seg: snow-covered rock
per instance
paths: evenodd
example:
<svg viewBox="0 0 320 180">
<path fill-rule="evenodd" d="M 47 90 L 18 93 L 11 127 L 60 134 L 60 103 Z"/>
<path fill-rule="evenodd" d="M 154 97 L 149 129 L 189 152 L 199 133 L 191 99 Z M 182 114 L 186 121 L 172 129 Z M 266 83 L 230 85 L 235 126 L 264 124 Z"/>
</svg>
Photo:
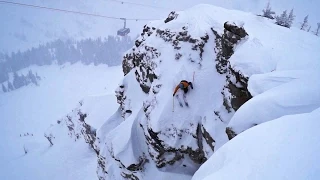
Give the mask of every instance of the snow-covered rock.
<svg viewBox="0 0 320 180">
<path fill-rule="evenodd" d="M 237 111 L 228 125 L 228 129 L 232 129 L 237 134 L 241 133 L 249 128 L 267 121 L 273 120 L 282 116 L 286 115 L 304 113 L 310 112 L 320 107 L 320 84 L 319 80 L 320 74 L 319 69 L 314 69 L 311 66 L 309 70 L 299 70 L 277 71 L 269 73 L 253 75 L 249 81 L 249 89 L 252 94 L 254 94 L 254 97 L 246 103 Z M 320 69 L 320 66 L 316 67 Z"/>
<path fill-rule="evenodd" d="M 46 131 L 45 137 L 54 144 L 50 153 L 55 155 L 61 153 L 58 149 L 62 147 L 66 154 L 72 154 L 73 144 L 80 147 L 77 159 L 98 154 L 98 165 L 97 174 L 99 179 L 190 179 L 203 163 L 208 162 L 194 178 L 202 178 L 209 173 L 207 167 L 211 165 L 220 169 L 229 169 L 218 161 L 210 160 L 224 157 L 219 150 L 224 144 L 228 147 L 228 141 L 247 129 L 265 122 L 290 114 L 307 113 L 319 108 L 319 54 L 316 48 L 320 47 L 319 40 L 310 34 L 293 28 L 289 29 L 277 26 L 270 20 L 248 13 L 220 8 L 209 5 L 200 5 L 184 11 L 171 12 L 166 19 L 148 23 L 143 27 L 143 31 L 136 41 L 135 46 L 123 56 L 123 71 L 125 76 L 116 90 L 116 98 L 112 94 L 91 96 L 78 103 L 78 107 L 57 122 Z M 182 93 L 179 89 L 177 98 L 172 96 L 173 90 L 182 79 L 193 81 L 194 89 L 190 89 L 186 97 L 189 107 L 183 104 Z M 76 93 L 79 88 L 87 89 L 97 87 L 82 87 L 83 80 L 77 80 L 77 85 L 68 88 Z M 241 140 L 235 148 L 240 154 L 239 146 L 242 145 L 249 149 L 251 145 Z M 112 98 L 120 105 L 117 109 L 110 101 Z M 12 132 L 8 123 L 4 127 L 5 132 Z M 10 95 L 32 87 L 25 87 L 18 91 L 6 93 Z M 287 142 L 285 136 L 276 143 Z M 318 115 L 318 110 L 311 113 L 313 117 Z M 84 78 L 89 82 L 96 78 Z M 41 133 L 43 129 L 38 129 L 37 137 Z M 40 153 L 30 148 L 35 155 Z M 13 142 L 7 146 L 16 147 Z M 53 85 L 49 84 L 47 88 L 52 89 Z M 254 158 L 250 161 L 265 159 Z M 111 118 L 110 111 L 115 111 Z M 275 136 L 280 134 L 275 130 Z M 72 137 L 66 140 L 66 135 Z M 181 101 L 183 107 L 178 106 Z M 41 134 L 42 141 L 46 141 Z M 254 132 L 251 136 L 257 136 Z"/>
<path fill-rule="evenodd" d="M 246 79 L 237 72 L 232 72 L 228 67 L 228 60 L 233 53 L 233 48 L 238 42 L 245 41 L 248 35 L 239 22 L 233 23 L 237 16 L 223 17 L 230 12 L 226 10 L 208 5 L 200 5 L 183 12 L 173 12 L 163 21 L 157 21 L 147 24 L 134 46 L 124 57 L 123 70 L 126 76 L 116 92 L 120 108 L 113 117 L 105 123 L 109 125 L 111 121 L 119 121 L 115 116 L 124 120 L 109 132 L 101 128 L 98 133 L 99 140 L 105 139 L 96 143 L 100 150 L 99 158 L 98 175 L 100 179 L 118 179 L 120 174 L 123 178 L 140 179 L 152 177 L 155 171 L 159 175 L 158 179 L 174 174 L 181 177 L 187 175 L 190 179 L 193 174 L 212 154 L 218 148 L 228 140 L 224 129 L 237 108 L 233 107 L 232 99 L 238 98 L 228 91 L 228 86 L 232 83 L 236 89 L 243 88 L 243 84 L 235 82 L 240 79 L 246 84 Z M 182 99 L 182 93 L 178 92 L 178 98 L 172 97 L 173 89 L 183 79 L 194 82 L 194 88 L 186 95 L 190 107 L 179 107 L 178 101 Z"/>
<path fill-rule="evenodd" d="M 302 51 L 298 41 L 302 38 L 310 39 L 311 35 L 287 29 L 274 25 L 270 20 L 247 13 L 219 8 L 209 5 L 199 5 L 184 11 L 170 13 L 167 19 L 159 21 L 155 21 L 145 25 L 140 37 L 135 41 L 135 46 L 125 54 L 123 62 L 123 70 L 125 77 L 116 92 L 120 107 L 113 117 L 106 121 L 105 126 L 98 130 L 97 136 L 101 140 L 95 143 L 100 150 L 99 156 L 98 175 L 100 179 L 162 179 L 168 177 L 179 179 L 191 178 L 195 171 L 218 149 L 229 140 L 242 131 L 267 120 L 273 119 L 289 113 L 278 113 L 275 117 L 269 116 L 265 119 L 258 119 L 254 117 L 263 116 L 263 103 L 270 103 L 269 108 L 275 104 L 271 101 L 252 104 L 259 100 L 257 95 L 275 86 L 280 86 L 281 82 L 259 84 L 260 79 L 267 81 L 269 77 L 254 75 L 287 70 L 294 70 L 294 67 L 307 68 L 304 64 L 294 58 L 298 57 L 310 57 L 307 61 L 317 66 L 315 59 L 319 57 L 311 47 L 318 44 L 317 40 L 311 40 Z M 194 88 L 189 91 L 186 98 L 190 106 L 180 108 L 179 103 L 182 99 L 182 92 L 178 91 L 178 98 L 172 97 L 173 89 L 183 79 L 193 82 Z M 306 107 L 304 111 L 298 108 L 293 107 L 292 113 L 305 112 L 318 108 L 317 99 L 309 98 L 299 105 Z M 289 73 L 289 78 L 279 78 L 286 82 L 293 76 L 301 76 Z M 285 88 L 292 89 L 292 97 L 295 92 L 293 89 L 298 83 Z M 312 84 L 313 88 L 320 87 L 317 82 Z M 289 59 L 297 64 L 290 66 Z M 289 50 L 297 50 L 294 56 Z M 295 103 L 298 98 L 294 98 L 291 104 Z M 269 94 L 274 97 L 276 91 Z M 263 98 L 273 100 L 269 96 Z M 310 53 L 315 57 L 307 56 Z M 278 111 L 284 110 L 278 107 Z M 252 98 L 251 91 L 255 97 Z"/>
</svg>

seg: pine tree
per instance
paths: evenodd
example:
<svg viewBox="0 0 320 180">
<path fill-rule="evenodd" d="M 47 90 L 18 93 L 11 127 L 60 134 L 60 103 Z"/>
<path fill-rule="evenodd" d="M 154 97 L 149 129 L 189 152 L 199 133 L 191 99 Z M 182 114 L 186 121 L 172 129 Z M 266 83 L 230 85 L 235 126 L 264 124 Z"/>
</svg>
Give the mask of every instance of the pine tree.
<svg viewBox="0 0 320 180">
<path fill-rule="evenodd" d="M 15 89 L 17 89 L 21 87 L 26 86 L 28 83 L 27 79 L 23 74 L 20 76 L 16 73 L 18 72 L 14 72 L 13 79 L 14 77 L 13 81 L 13 85 Z"/>
<path fill-rule="evenodd" d="M 261 10 L 263 11 L 263 15 L 262 16 L 270 19 L 274 19 L 273 14 L 274 16 L 275 12 L 271 10 L 270 4 L 270 0 L 267 4 L 267 5 L 266 9 Z"/>
<path fill-rule="evenodd" d="M 310 25 L 307 31 L 308 33 L 310 31 L 311 27 Z"/>
<path fill-rule="evenodd" d="M 19 78 L 20 78 L 18 74 L 16 73 L 18 72 L 14 72 L 13 77 L 13 85 L 15 89 L 18 89 L 20 87 Z"/>
<path fill-rule="evenodd" d="M 6 87 L 5 88 L 4 84 L 2 84 L 2 88 L 3 92 L 7 92 L 8 91 Z"/>
<path fill-rule="evenodd" d="M 9 80 L 8 85 L 8 92 L 11 91 L 15 90 L 14 89 L 14 88 L 11 82 Z"/>
<path fill-rule="evenodd" d="M 317 23 L 317 30 L 315 31 L 315 35 L 318 36 L 320 32 L 320 23 Z"/>
<path fill-rule="evenodd" d="M 280 16 L 276 16 L 276 24 L 281 26 L 285 26 L 287 21 L 288 21 L 288 19 L 287 10 L 283 11 L 283 12 Z"/>
<path fill-rule="evenodd" d="M 301 23 L 301 26 L 300 30 L 305 30 L 308 26 L 308 14 L 304 19 L 303 23 Z"/>
<path fill-rule="evenodd" d="M 30 82 L 38 86 L 37 78 L 36 77 L 32 72 L 30 69 L 27 76 L 27 78 L 29 81 Z"/>
<path fill-rule="evenodd" d="M 36 76 L 35 74 L 37 80 L 41 80 L 41 78 L 36 72 Z"/>
<path fill-rule="evenodd" d="M 290 12 L 290 13 L 287 20 L 285 24 L 285 27 L 290 28 L 292 25 L 295 18 L 295 15 L 293 13 L 293 8 Z"/>
</svg>

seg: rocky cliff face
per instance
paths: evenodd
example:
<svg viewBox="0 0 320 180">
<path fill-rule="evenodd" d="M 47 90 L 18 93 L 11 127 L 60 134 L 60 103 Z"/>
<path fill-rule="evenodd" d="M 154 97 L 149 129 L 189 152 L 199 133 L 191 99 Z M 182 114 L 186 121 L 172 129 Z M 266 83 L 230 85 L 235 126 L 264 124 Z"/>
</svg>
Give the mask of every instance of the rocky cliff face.
<svg viewBox="0 0 320 180">
<path fill-rule="evenodd" d="M 233 136 L 232 130 L 226 130 L 226 125 L 236 110 L 251 97 L 247 89 L 247 77 L 233 70 L 228 61 L 234 52 L 233 49 L 240 41 L 244 41 L 248 35 L 244 28 L 231 22 L 222 23 L 223 32 L 216 30 L 217 27 L 209 26 L 204 30 L 199 30 L 191 24 L 185 21 L 185 13 L 171 12 L 166 20 L 145 25 L 140 37 L 136 40 L 135 45 L 124 57 L 122 66 L 125 77 L 122 83 L 116 91 L 117 100 L 120 105 L 119 117 L 124 121 L 107 135 L 101 135 L 105 142 L 98 142 L 97 145 L 100 149 L 98 171 L 99 179 L 117 179 L 117 174 L 126 179 L 145 179 L 155 173 L 163 174 L 170 173 L 191 175 L 214 153 L 216 144 L 220 146 Z M 195 90 L 191 90 L 187 98 L 190 105 L 189 109 L 181 108 L 174 103 L 179 100 L 172 96 L 172 90 L 181 79 L 194 80 Z M 116 141 L 116 133 L 120 133 L 123 139 Z"/>
<path fill-rule="evenodd" d="M 51 145 L 55 145 L 55 139 L 58 134 L 54 134 L 61 131 L 54 130 L 58 128 L 59 128 L 67 132 L 68 136 L 76 142 L 77 141 L 83 141 L 89 145 L 96 154 L 99 154 L 99 150 L 97 148 L 94 144 L 96 140 L 96 129 L 85 122 L 87 115 L 82 109 L 83 103 L 83 101 L 80 101 L 78 107 L 72 110 L 69 114 L 62 118 L 58 120 L 57 119 L 57 124 L 51 125 L 47 131 L 46 131 L 44 136 L 47 138 Z"/>
<path fill-rule="evenodd" d="M 216 67 L 217 71 L 221 74 L 226 74 L 226 84 L 223 89 L 222 93 L 224 101 L 223 104 L 229 113 L 237 111 L 240 107 L 242 105 L 252 97 L 247 87 L 248 85 L 248 77 L 243 76 L 240 71 L 236 71 L 230 66 L 229 59 L 234 53 L 234 48 L 241 40 L 245 39 L 248 35 L 243 27 L 235 24 L 236 23 L 224 22 L 224 34 L 220 35 L 212 28 L 213 33 L 216 35 L 216 45 L 215 50 L 217 53 L 216 63 L 217 61 Z M 226 128 L 226 132 L 228 136 L 229 140 L 236 136 L 236 133 L 232 131 L 232 128 Z"/>
</svg>

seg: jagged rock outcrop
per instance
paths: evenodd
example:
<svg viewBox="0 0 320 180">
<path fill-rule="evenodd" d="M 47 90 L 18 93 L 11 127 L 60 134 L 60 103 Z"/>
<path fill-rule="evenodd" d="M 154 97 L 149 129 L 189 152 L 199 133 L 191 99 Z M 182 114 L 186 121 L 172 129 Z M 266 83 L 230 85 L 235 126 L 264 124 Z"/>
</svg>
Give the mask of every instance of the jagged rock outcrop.
<svg viewBox="0 0 320 180">
<path fill-rule="evenodd" d="M 96 129 L 91 126 L 87 124 L 85 120 L 87 116 L 87 114 L 83 112 L 82 111 L 83 102 L 81 101 L 80 100 L 78 107 L 72 110 L 73 111 L 61 119 L 57 120 L 57 124 L 53 125 L 45 132 L 45 136 L 53 146 L 55 144 L 54 140 L 56 135 L 58 134 L 54 134 L 55 130 L 53 129 L 57 128 L 61 128 L 65 129 L 65 130 L 70 138 L 71 138 L 75 141 L 83 140 L 94 150 L 97 155 L 99 154 L 99 150 L 98 149 L 95 145 L 96 137 Z"/>
<path fill-rule="evenodd" d="M 232 23 L 222 23 L 223 33 L 217 31 L 214 27 L 204 30 L 185 22 L 186 15 L 182 13 L 172 12 L 166 20 L 163 26 L 149 24 L 145 25 L 143 31 L 132 49 L 125 54 L 122 65 L 125 78 L 116 91 L 117 101 L 120 105 L 118 116 L 125 120 L 107 135 L 103 134 L 105 140 L 97 144 L 100 150 L 98 168 L 98 179 L 115 179 L 116 173 L 125 179 L 143 179 L 152 177 L 147 168 L 157 168 L 151 172 L 163 173 L 170 172 L 176 174 L 183 173 L 191 176 L 214 152 L 216 144 L 224 144 L 230 136 L 225 132 L 227 123 L 238 108 L 251 97 L 247 89 L 247 79 L 239 72 L 234 71 L 228 61 L 234 52 L 233 47 L 240 42 L 245 40 L 248 35 L 244 29 Z M 198 93 L 191 95 L 187 98 L 190 102 L 191 106 L 188 111 L 176 107 L 171 94 L 172 90 L 181 79 L 196 80 L 194 91 Z M 117 132 L 123 137 L 120 143 L 116 137 Z M 170 30 L 170 26 L 175 27 Z M 178 27 L 173 25 L 177 23 Z M 175 112 L 175 108 L 179 109 Z"/>
<path fill-rule="evenodd" d="M 224 98 L 223 104 L 228 112 L 234 112 L 238 110 L 242 105 L 252 97 L 250 93 L 247 88 L 248 77 L 242 76 L 241 72 L 237 72 L 230 67 L 229 58 L 233 55 L 234 51 L 233 49 L 236 44 L 243 39 L 245 39 L 248 35 L 243 27 L 238 27 L 235 23 L 231 24 L 229 21 L 224 24 L 224 32 L 221 37 L 213 28 L 212 30 L 216 37 L 216 45 L 215 50 L 217 53 L 216 63 L 217 61 L 216 67 L 217 71 L 221 74 L 227 74 L 227 82 L 223 89 L 222 94 Z M 226 132 L 230 140 L 236 135 L 231 128 L 226 128 Z"/>
</svg>

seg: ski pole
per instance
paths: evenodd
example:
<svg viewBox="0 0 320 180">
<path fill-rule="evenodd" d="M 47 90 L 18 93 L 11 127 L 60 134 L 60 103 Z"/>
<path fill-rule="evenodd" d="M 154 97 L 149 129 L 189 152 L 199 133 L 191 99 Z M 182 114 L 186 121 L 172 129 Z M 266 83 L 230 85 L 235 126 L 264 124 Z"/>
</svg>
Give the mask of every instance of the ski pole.
<svg viewBox="0 0 320 180">
<path fill-rule="evenodd" d="M 194 79 L 195 71 L 193 73 L 193 81 L 192 81 L 194 84 Z"/>
<path fill-rule="evenodd" d="M 172 112 L 174 112 L 174 95 L 173 98 L 173 103 Z"/>
</svg>

